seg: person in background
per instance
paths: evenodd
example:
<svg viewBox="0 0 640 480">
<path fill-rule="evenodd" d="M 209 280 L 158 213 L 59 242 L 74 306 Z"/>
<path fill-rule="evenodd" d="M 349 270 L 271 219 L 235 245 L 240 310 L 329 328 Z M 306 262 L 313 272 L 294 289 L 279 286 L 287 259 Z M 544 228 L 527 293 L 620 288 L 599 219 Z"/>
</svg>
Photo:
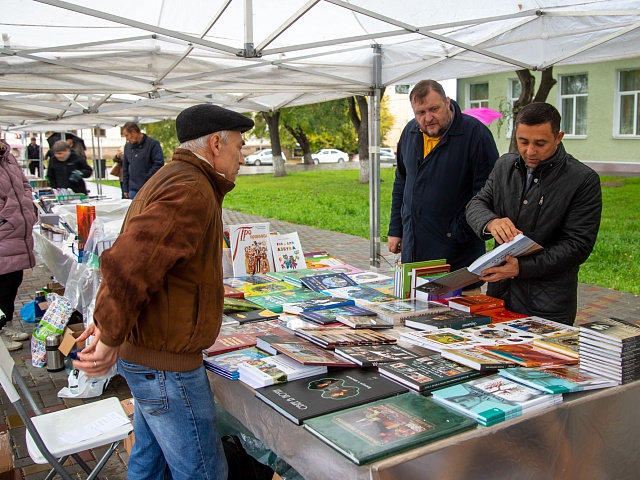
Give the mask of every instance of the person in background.
<svg viewBox="0 0 640 480">
<path fill-rule="evenodd" d="M 405 263 L 445 258 L 453 271 L 468 266 L 478 257 L 485 253 L 485 243 L 474 235 L 465 218 L 465 207 L 468 202 L 483 186 L 499 155 L 492 135 L 488 128 L 478 120 L 462 113 L 457 103 L 447 97 L 441 85 L 434 80 L 423 80 L 416 84 L 409 97 L 415 118 L 408 123 L 401 134 L 397 149 L 397 170 L 392 192 L 391 216 L 388 234 L 388 248 L 391 253 L 401 253 L 401 261 Z"/>
<path fill-rule="evenodd" d="M 49 162 L 47 175 L 51 188 L 70 188 L 76 193 L 89 194 L 83 179 L 91 176 L 92 172 L 92 168 L 87 164 L 86 160 L 71 149 L 67 142 L 63 140 L 55 141 L 52 147 L 53 155 Z"/>
<path fill-rule="evenodd" d="M 40 177 L 40 148 L 35 137 L 31 137 L 31 143 L 27 147 L 27 156 L 29 160 L 29 168 L 30 174 L 35 176 Z"/>
<path fill-rule="evenodd" d="M 119 181 L 122 193 L 122 199 L 126 198 L 125 193 L 123 179 L 123 170 L 122 166 L 123 160 L 123 149 L 119 148 L 116 154 L 113 159 L 114 164 L 114 168 L 118 167 L 117 174 Z M 111 173 L 113 176 L 113 168 Z"/>
<path fill-rule="evenodd" d="M 95 339 L 80 354 L 74 366 L 91 376 L 104 375 L 117 360 L 119 373 L 126 379 L 135 400 L 134 429 L 136 439 L 128 464 L 128 480 L 170 478 L 174 480 L 227 479 L 227 464 L 216 426 L 216 411 L 213 396 L 202 360 L 202 350 L 213 345 L 221 327 L 224 298 L 222 259 L 223 237 L 222 204 L 225 194 L 234 188 L 237 174 L 244 161 L 242 133 L 254 127 L 253 121 L 241 114 L 211 104 L 201 104 L 186 109 L 177 116 L 176 127 L 179 145 L 169 163 L 158 171 L 138 192 L 127 213 L 120 235 L 111 248 L 104 251 L 100 259 L 102 279 L 93 314 L 94 323 L 79 337 L 80 341 L 95 333 Z"/>
<path fill-rule="evenodd" d="M 577 290 L 579 266 L 587 260 L 595 244 L 601 219 L 602 201 L 599 175 L 566 152 L 561 141 L 564 134 L 560 129 L 561 117 L 556 108 L 546 103 L 536 102 L 521 108 L 515 122 L 515 133 L 519 154 L 509 153 L 500 157 L 485 186 L 469 203 L 466 210 L 467 219 L 479 238 L 487 239 L 493 237 L 499 245 L 511 240 L 521 232 L 544 247 L 542 251 L 518 258 L 507 258 L 506 264 L 483 271 L 481 278 L 488 283 L 487 295 L 504 299 L 506 309 L 528 315 L 535 315 L 569 325 L 574 324 L 577 308 Z"/>
<path fill-rule="evenodd" d="M 123 127 L 123 133 L 127 141 L 124 148 L 123 163 L 122 167 L 123 173 L 123 183 L 125 198 L 129 198 L 133 200 L 136 194 L 142 187 L 164 164 L 164 155 L 160 143 L 156 140 L 142 133 L 138 125 L 134 122 L 127 122 Z"/>
<path fill-rule="evenodd" d="M 32 229 L 37 219 L 33 202 L 32 189 L 17 160 L 10 152 L 10 145 L 4 140 L 0 140 L 0 311 L 0 327 L 7 338 L 3 340 L 8 350 L 12 351 L 22 348 L 20 341 L 29 340 L 29 335 L 13 328 L 8 324 L 13 318 L 16 297 L 23 278 L 23 270 L 35 267 L 34 241 L 32 234 Z"/>
</svg>

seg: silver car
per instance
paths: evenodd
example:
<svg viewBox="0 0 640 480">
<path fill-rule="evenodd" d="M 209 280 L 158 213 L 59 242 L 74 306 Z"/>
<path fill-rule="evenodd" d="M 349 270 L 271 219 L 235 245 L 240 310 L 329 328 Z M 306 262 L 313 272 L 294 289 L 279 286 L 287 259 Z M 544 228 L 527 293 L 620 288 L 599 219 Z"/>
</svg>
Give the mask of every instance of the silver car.
<svg viewBox="0 0 640 480">
<path fill-rule="evenodd" d="M 245 157 L 245 165 L 253 165 L 257 166 L 264 165 L 272 165 L 273 163 L 272 149 L 265 149 L 256 152 L 252 154 Z M 286 163 L 286 158 L 284 153 L 282 153 L 282 158 Z"/>
</svg>

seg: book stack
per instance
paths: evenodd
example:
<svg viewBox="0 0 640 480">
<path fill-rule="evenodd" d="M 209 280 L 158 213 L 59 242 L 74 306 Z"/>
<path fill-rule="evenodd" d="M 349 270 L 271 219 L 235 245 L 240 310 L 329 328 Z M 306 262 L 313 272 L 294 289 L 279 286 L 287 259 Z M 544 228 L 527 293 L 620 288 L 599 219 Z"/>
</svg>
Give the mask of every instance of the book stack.
<svg viewBox="0 0 640 480">
<path fill-rule="evenodd" d="M 335 347 L 336 354 L 364 367 L 374 367 L 384 363 L 397 362 L 405 360 L 409 360 L 418 358 L 422 356 L 421 354 L 397 345 L 389 344 L 382 345 Z"/>
<path fill-rule="evenodd" d="M 394 295 L 397 297 L 402 299 L 409 298 L 411 291 L 411 281 L 413 270 L 419 268 L 443 266 L 447 264 L 445 259 L 438 259 L 434 260 L 404 263 L 398 263 L 395 268 L 394 281 L 395 288 Z"/>
<path fill-rule="evenodd" d="M 498 372 L 502 376 L 544 392 L 552 394 L 575 392 L 616 386 L 619 383 L 615 380 L 600 376 L 591 373 L 580 369 L 576 366 L 559 366 L 555 367 L 529 368 L 518 367 Z"/>
<path fill-rule="evenodd" d="M 337 328 L 321 329 L 316 328 L 310 329 L 301 328 L 295 331 L 295 334 L 315 344 L 327 349 L 333 349 L 338 346 L 372 345 L 391 344 L 397 343 L 397 339 L 380 332 L 368 329 Z"/>
<path fill-rule="evenodd" d="M 422 331 L 402 332 L 400 335 L 402 340 L 415 345 L 440 352 L 444 348 L 455 349 L 476 347 L 482 345 L 486 345 L 487 341 L 480 338 L 472 338 L 470 334 L 463 333 L 458 330 L 447 328 L 443 328 L 435 331 Z"/>
<path fill-rule="evenodd" d="M 413 299 L 404 299 L 400 300 L 396 299 L 395 300 L 387 301 L 373 305 L 368 305 L 366 308 L 376 313 L 379 318 L 392 322 L 396 325 L 401 325 L 405 323 L 406 319 L 428 314 L 435 314 L 445 312 L 451 310 L 446 306 L 436 302 L 429 302 Z"/>
<path fill-rule="evenodd" d="M 261 359 L 269 355 L 253 347 L 243 349 L 209 357 L 203 359 L 203 363 L 206 369 L 231 380 L 237 380 L 239 376 L 238 366 L 243 362 Z"/>
<path fill-rule="evenodd" d="M 487 310 L 500 308 L 504 308 L 504 300 L 481 294 L 476 295 L 460 296 L 449 298 L 448 303 L 449 307 L 463 312 L 474 313 L 481 310 Z"/>
<path fill-rule="evenodd" d="M 353 305 L 341 307 L 322 309 L 321 310 L 305 311 L 301 312 L 300 316 L 305 319 L 319 324 L 324 325 L 337 322 L 337 316 L 369 316 L 376 317 L 376 313 L 368 309 Z"/>
<path fill-rule="evenodd" d="M 331 414 L 324 415 L 305 422 L 304 428 L 357 465 L 365 464 L 475 427 L 475 422 L 420 395 L 407 393 Z"/>
<path fill-rule="evenodd" d="M 283 312 L 297 314 L 319 310 L 337 308 L 341 307 L 354 306 L 355 304 L 353 300 L 329 296 L 324 296 L 324 298 L 319 298 L 287 303 L 282 305 Z"/>
<path fill-rule="evenodd" d="M 282 313 L 284 304 L 321 298 L 326 298 L 326 295 L 321 293 L 312 291 L 306 288 L 300 288 L 292 290 L 263 295 L 253 296 L 251 297 L 251 301 L 259 305 L 263 308 L 278 313 Z"/>
<path fill-rule="evenodd" d="M 419 330 L 433 331 L 442 328 L 460 329 L 478 326 L 487 325 L 491 322 L 491 317 L 479 314 L 463 312 L 458 310 L 448 309 L 448 310 L 436 313 L 429 313 L 418 316 L 404 319 L 404 326 Z"/>
<path fill-rule="evenodd" d="M 510 360 L 492 355 L 477 348 L 459 349 L 449 349 L 445 348 L 440 351 L 442 357 L 456 362 L 482 372 L 491 371 L 506 368 L 517 367 L 516 363 Z"/>
<path fill-rule="evenodd" d="M 268 356 L 260 359 L 244 361 L 238 365 L 239 376 L 240 380 L 253 388 L 258 388 L 322 374 L 327 372 L 327 366 L 306 366 L 284 355 L 278 355 L 274 356 Z"/>
<path fill-rule="evenodd" d="M 326 294 L 342 298 L 346 298 L 354 300 L 355 304 L 368 308 L 373 304 L 377 303 L 390 301 L 396 298 L 392 295 L 386 294 L 379 291 L 364 284 L 344 287 L 333 288 L 322 292 Z"/>
<path fill-rule="evenodd" d="M 340 273 L 332 272 L 327 269 L 319 272 L 317 274 L 305 276 L 299 279 L 303 285 L 310 289 L 318 292 L 331 290 L 332 288 L 345 287 L 357 285 L 357 283 L 344 273 Z"/>
<path fill-rule="evenodd" d="M 507 345 L 480 345 L 477 348 L 483 351 L 516 363 L 521 366 L 526 367 L 541 367 L 548 366 L 569 365 L 578 363 L 577 359 L 547 350 L 541 349 L 532 344 L 528 343 L 527 344 Z"/>
<path fill-rule="evenodd" d="M 548 394 L 496 374 L 485 377 L 472 380 L 432 392 L 434 400 L 474 419 L 483 426 L 489 426 L 543 408 L 562 403 L 562 394 Z"/>
<path fill-rule="evenodd" d="M 580 325 L 579 330 L 579 352 L 581 369 L 615 380 L 620 384 L 624 384 L 640 378 L 640 326 L 617 318 L 611 317 Z"/>
<path fill-rule="evenodd" d="M 545 349 L 578 359 L 579 357 L 579 333 L 576 328 L 576 331 L 547 337 L 542 337 L 534 340 L 533 344 L 539 348 Z"/>
</svg>

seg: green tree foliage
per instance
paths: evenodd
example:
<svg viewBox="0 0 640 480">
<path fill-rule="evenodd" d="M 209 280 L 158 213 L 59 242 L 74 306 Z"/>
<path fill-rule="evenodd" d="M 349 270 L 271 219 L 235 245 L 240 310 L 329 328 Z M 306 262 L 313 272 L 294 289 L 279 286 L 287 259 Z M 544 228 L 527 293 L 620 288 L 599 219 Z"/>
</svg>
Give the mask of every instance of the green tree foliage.
<svg viewBox="0 0 640 480">
<path fill-rule="evenodd" d="M 147 124 L 140 124 L 140 128 L 149 136 L 159 141 L 162 147 L 165 158 L 165 161 L 169 161 L 172 157 L 175 149 L 179 144 L 176 134 L 175 124 L 175 120 L 166 120 Z"/>
</svg>

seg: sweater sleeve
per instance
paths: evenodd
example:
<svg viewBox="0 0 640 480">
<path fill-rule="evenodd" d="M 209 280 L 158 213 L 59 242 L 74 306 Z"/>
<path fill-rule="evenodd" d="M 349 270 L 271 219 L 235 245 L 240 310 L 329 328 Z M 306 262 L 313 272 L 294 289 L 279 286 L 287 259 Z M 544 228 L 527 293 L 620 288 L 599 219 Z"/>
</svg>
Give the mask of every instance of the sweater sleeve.
<svg viewBox="0 0 640 480">
<path fill-rule="evenodd" d="M 212 216 L 212 207 L 197 189 L 183 184 L 164 189 L 142 212 L 126 220 L 125 227 L 113 246 L 101 255 L 101 268 L 103 279 L 97 296 L 94 318 L 101 331 L 101 341 L 110 346 L 119 346 L 131 330 L 140 312 L 154 294 L 162 288 L 167 273 L 176 263 L 190 259 L 197 250 L 199 241 L 207 228 L 204 219 Z"/>
</svg>

